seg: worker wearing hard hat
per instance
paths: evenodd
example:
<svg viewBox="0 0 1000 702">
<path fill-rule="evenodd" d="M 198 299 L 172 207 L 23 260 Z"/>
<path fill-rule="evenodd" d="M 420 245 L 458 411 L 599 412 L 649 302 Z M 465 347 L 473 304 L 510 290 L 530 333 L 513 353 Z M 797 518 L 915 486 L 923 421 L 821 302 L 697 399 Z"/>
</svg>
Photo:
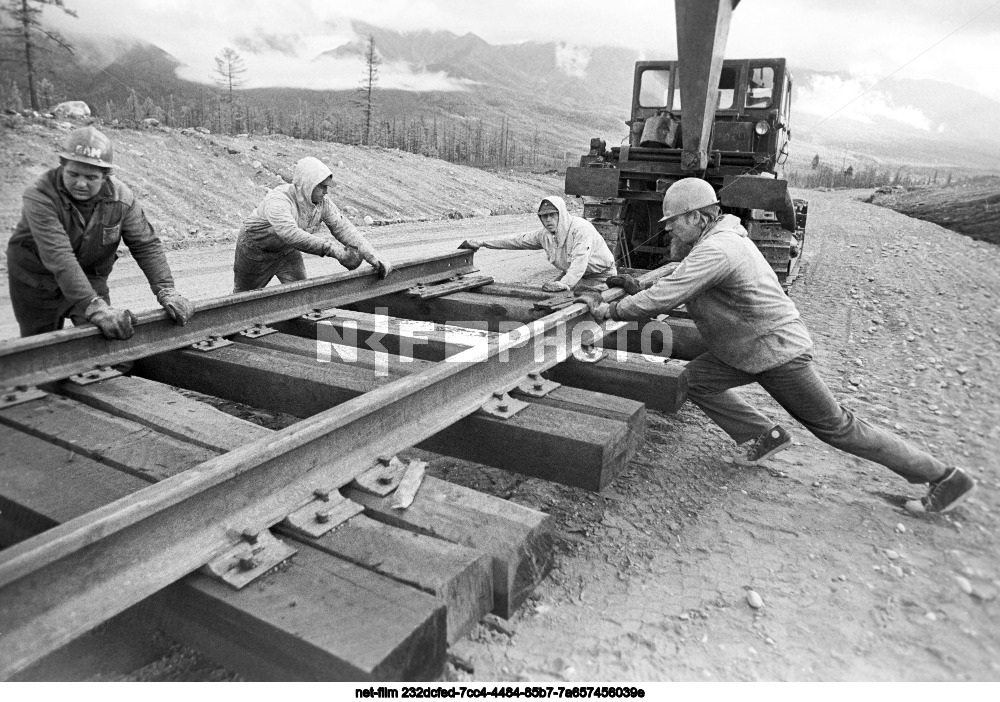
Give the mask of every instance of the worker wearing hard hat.
<svg viewBox="0 0 1000 702">
<path fill-rule="evenodd" d="M 60 329 L 68 317 L 76 325 L 93 322 L 108 339 L 129 339 L 133 334 L 134 315 L 128 309 L 112 307 L 107 281 L 116 259 L 119 242 L 124 242 L 147 279 L 159 303 L 177 324 L 184 325 L 195 312 L 194 304 L 176 291 L 163 248 L 133 192 L 113 174 L 113 148 L 109 138 L 91 126 L 73 130 L 66 138 L 59 166 L 46 172 L 24 192 L 22 215 L 7 246 L 8 277 L 12 306 L 23 337 Z"/>
<path fill-rule="evenodd" d="M 643 289 L 631 275 L 610 279 L 607 284 L 624 288 L 629 296 L 608 305 L 595 292 L 583 297 L 596 319 L 633 320 L 654 317 L 685 303 L 709 350 L 687 364 L 690 399 L 739 444 L 751 442 L 745 460 L 758 463 L 792 444 L 790 433 L 746 402 L 731 389 L 757 382 L 791 415 L 819 439 L 843 451 L 882 464 L 913 484 L 931 484 L 926 496 L 906 502 L 907 509 L 916 513 L 949 511 L 971 494 L 977 483 L 961 468 L 949 466 L 892 434 L 867 423 L 839 404 L 812 364 L 812 341 L 795 305 L 783 291 L 775 273 L 734 215 L 721 215 L 717 195 L 709 182 L 689 177 L 670 185 L 663 200 L 663 226 L 683 245 L 692 247 L 678 268 Z"/>
<path fill-rule="evenodd" d="M 378 255 L 373 247 L 342 214 L 327 194 L 333 183 L 332 171 L 316 157 L 305 157 L 296 164 L 292 183 L 281 185 L 269 191 L 258 206 L 243 222 L 237 241 L 234 265 L 234 293 L 263 288 L 276 276 L 282 284 L 306 279 L 306 272 L 302 252 L 336 258 L 346 269 L 355 270 L 364 260 L 375 268 L 379 278 L 384 279 L 392 270 L 392 266 Z M 324 226 L 334 238 L 319 235 Z"/>
<path fill-rule="evenodd" d="M 617 273 L 613 255 L 604 240 L 588 220 L 568 214 L 564 200 L 556 195 L 542 200 L 538 210 L 538 216 L 542 224 L 542 228 L 524 234 L 488 240 L 466 240 L 458 247 L 473 250 L 481 248 L 500 249 L 542 249 L 551 263 L 563 273 L 560 277 L 543 285 L 543 289 L 550 292 L 589 289 L 602 285 L 607 277 Z"/>
</svg>

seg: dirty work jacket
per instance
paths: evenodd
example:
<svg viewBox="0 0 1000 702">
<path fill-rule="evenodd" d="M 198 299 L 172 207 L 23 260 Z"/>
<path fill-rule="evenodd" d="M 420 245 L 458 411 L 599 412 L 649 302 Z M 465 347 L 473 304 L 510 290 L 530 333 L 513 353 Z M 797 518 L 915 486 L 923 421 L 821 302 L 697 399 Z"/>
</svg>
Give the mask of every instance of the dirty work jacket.
<svg viewBox="0 0 1000 702">
<path fill-rule="evenodd" d="M 569 215 L 562 197 L 553 196 L 543 199 L 542 203 L 548 202 L 558 209 L 559 219 L 556 235 L 550 234 L 544 227 L 528 233 L 484 241 L 481 247 L 495 249 L 543 249 L 550 263 L 565 274 L 558 280 L 572 289 L 584 277 L 596 275 L 613 275 L 617 273 L 614 258 L 606 243 L 590 222 L 580 217 Z"/>
<path fill-rule="evenodd" d="M 279 186 L 269 191 L 261 202 L 242 224 L 240 242 L 241 252 L 253 260 L 264 262 L 281 258 L 296 250 L 320 256 L 329 255 L 330 238 L 316 235 L 324 225 L 340 244 L 356 249 L 367 262 L 376 266 L 377 258 L 374 249 L 341 212 L 328 196 L 319 205 L 311 203 L 311 196 L 315 187 L 333 173 L 317 158 L 307 157 L 300 160 L 296 166 L 293 183 Z"/>
<path fill-rule="evenodd" d="M 8 244 L 7 253 L 9 275 L 28 286 L 48 292 L 59 290 L 72 305 L 71 312 L 82 316 L 88 304 L 99 296 L 90 280 L 106 281 L 113 267 L 119 242 L 124 242 L 146 277 L 154 294 L 174 285 L 161 243 L 148 221 L 140 204 L 128 187 L 114 176 L 109 176 L 91 203 L 95 206 L 86 223 L 64 186 L 61 166 L 45 173 L 24 192 L 22 215 Z"/>
<path fill-rule="evenodd" d="M 757 373 L 779 366 L 810 350 L 812 341 L 795 305 L 783 291 L 775 273 L 734 216 L 724 214 L 697 241 L 691 251 L 671 274 L 658 280 L 647 289 L 618 302 L 614 315 L 622 320 L 647 318 L 664 313 L 684 303 L 711 353 L 727 364 L 748 373 Z"/>
</svg>

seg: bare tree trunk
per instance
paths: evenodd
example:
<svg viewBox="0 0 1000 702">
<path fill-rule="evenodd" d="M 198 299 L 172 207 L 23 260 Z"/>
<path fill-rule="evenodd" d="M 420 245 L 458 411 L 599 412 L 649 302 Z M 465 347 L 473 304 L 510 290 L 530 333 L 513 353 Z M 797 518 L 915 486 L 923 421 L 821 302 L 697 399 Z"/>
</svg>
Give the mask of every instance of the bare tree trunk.
<svg viewBox="0 0 1000 702">
<path fill-rule="evenodd" d="M 21 15 L 25 48 L 25 53 L 30 103 L 33 111 L 39 111 L 39 103 L 34 80 L 34 69 L 32 49 L 33 45 L 31 40 L 29 20 L 29 10 L 27 0 L 22 0 L 22 11 Z"/>
</svg>

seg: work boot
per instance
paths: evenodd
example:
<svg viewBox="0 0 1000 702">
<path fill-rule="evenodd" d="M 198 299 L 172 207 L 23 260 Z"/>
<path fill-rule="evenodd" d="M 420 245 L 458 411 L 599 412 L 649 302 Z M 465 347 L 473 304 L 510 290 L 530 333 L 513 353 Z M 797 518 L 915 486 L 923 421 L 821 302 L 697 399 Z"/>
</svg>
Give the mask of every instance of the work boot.
<svg viewBox="0 0 1000 702">
<path fill-rule="evenodd" d="M 955 467 L 947 471 L 943 477 L 930 483 L 928 494 L 918 500 L 907 501 L 904 506 L 908 511 L 919 514 L 926 513 L 942 513 L 947 512 L 956 507 L 973 493 L 977 487 L 975 480 L 960 468 Z"/>
<path fill-rule="evenodd" d="M 792 444 L 792 437 L 781 425 L 776 425 L 756 439 L 745 455 L 745 462 L 752 464 L 760 463 L 788 447 Z"/>
</svg>

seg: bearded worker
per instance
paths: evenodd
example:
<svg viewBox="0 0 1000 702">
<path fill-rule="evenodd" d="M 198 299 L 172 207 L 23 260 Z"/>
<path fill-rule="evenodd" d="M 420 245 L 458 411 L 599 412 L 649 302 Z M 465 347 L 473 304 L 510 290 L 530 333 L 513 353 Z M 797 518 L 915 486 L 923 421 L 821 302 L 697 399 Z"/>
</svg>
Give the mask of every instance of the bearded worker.
<svg viewBox="0 0 1000 702">
<path fill-rule="evenodd" d="M 108 339 L 131 339 L 136 319 L 130 310 L 111 306 L 108 278 L 115 263 L 119 244 L 123 241 L 147 279 L 157 300 L 177 324 L 184 325 L 196 311 L 192 302 L 177 292 L 162 246 L 132 190 L 111 173 L 113 166 L 113 147 L 107 136 L 91 126 L 73 130 L 66 138 L 59 166 L 46 172 L 24 192 L 22 214 L 7 247 L 8 280 L 13 311 L 23 337 L 61 329 L 67 317 L 76 325 L 93 322 Z"/>
<path fill-rule="evenodd" d="M 666 231 L 691 250 L 675 270 L 642 289 L 635 277 L 624 276 L 608 279 L 608 285 L 624 288 L 628 296 L 608 305 L 597 292 L 580 296 L 596 319 L 635 320 L 651 318 L 685 304 L 709 350 L 686 364 L 690 380 L 688 397 L 738 444 L 751 442 L 745 459 L 754 464 L 792 445 L 790 433 L 746 402 L 733 388 L 758 383 L 793 417 L 820 440 L 840 450 L 883 465 L 913 484 L 930 484 L 926 496 L 906 502 L 907 510 L 918 513 L 948 512 L 974 492 L 977 483 L 960 467 L 950 466 L 901 439 L 860 419 L 838 402 L 814 368 L 811 339 L 794 303 L 783 291 L 774 271 L 748 236 L 736 216 L 721 213 L 716 192 L 710 184 L 698 178 L 684 178 L 671 185 L 664 195 L 662 220 Z"/>
<path fill-rule="evenodd" d="M 564 200 L 556 195 L 542 200 L 537 213 L 542 225 L 539 229 L 523 234 L 487 240 L 466 240 L 458 248 L 476 251 L 480 248 L 499 249 L 542 249 L 550 262 L 563 273 L 558 278 L 543 285 L 543 289 L 549 292 L 594 289 L 603 285 L 606 278 L 617 273 L 614 258 L 606 243 L 590 222 L 583 218 L 568 214 Z"/>
</svg>

